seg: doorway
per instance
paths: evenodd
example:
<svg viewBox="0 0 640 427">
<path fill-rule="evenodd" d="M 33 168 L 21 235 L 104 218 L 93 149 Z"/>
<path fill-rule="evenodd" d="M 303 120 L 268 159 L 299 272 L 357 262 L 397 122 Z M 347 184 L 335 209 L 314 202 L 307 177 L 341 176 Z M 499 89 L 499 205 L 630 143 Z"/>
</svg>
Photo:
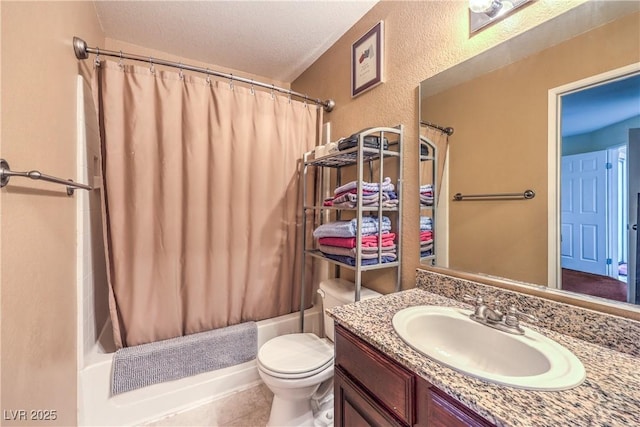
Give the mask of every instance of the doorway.
<svg viewBox="0 0 640 427">
<path fill-rule="evenodd" d="M 557 204 L 553 207 L 550 194 L 550 212 L 558 212 L 556 235 L 557 260 L 553 266 L 550 252 L 550 286 L 619 301 L 635 303 L 640 294 L 636 281 L 637 237 L 637 200 L 640 195 L 640 186 L 638 182 L 640 157 L 640 73 L 637 65 L 592 78 L 550 91 L 550 104 L 554 96 L 558 127 L 555 142 L 557 173 L 555 179 Z M 550 148 L 550 171 L 552 166 Z"/>
</svg>

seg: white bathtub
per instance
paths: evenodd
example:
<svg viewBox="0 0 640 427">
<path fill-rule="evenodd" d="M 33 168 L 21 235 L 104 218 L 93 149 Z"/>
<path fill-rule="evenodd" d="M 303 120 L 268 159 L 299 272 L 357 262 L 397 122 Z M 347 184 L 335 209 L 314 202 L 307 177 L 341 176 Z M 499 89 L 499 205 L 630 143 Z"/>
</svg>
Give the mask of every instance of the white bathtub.
<svg viewBox="0 0 640 427">
<path fill-rule="evenodd" d="M 85 357 L 86 367 L 80 371 L 78 395 L 79 406 L 78 423 L 82 426 L 128 426 L 142 424 L 175 413 L 187 410 L 226 396 L 232 393 L 250 388 L 261 383 L 258 373 L 255 360 L 238 365 L 178 380 L 153 385 L 114 396 L 110 395 L 113 353 L 115 349 L 112 336 L 111 324 L 107 323 L 91 353 Z M 258 347 L 271 338 L 288 333 L 299 332 L 299 312 L 258 322 Z M 305 332 L 321 333 L 322 316 L 320 308 L 317 306 L 305 311 Z"/>
</svg>

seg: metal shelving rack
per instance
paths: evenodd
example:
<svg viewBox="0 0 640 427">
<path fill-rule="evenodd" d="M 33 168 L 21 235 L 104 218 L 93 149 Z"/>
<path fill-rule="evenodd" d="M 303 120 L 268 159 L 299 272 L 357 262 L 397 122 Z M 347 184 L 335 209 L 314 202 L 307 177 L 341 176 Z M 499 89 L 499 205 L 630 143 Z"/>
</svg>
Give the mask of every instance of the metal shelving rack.
<svg viewBox="0 0 640 427">
<path fill-rule="evenodd" d="M 425 213 L 429 214 L 432 219 L 432 228 L 435 232 L 436 220 L 436 209 L 438 196 L 437 189 L 437 146 L 424 136 L 420 136 L 419 156 L 420 164 L 419 172 L 420 176 L 419 185 L 427 184 L 422 179 L 423 175 L 422 170 L 423 166 L 423 162 L 432 162 L 430 181 L 433 187 L 433 205 L 429 206 L 424 206 L 419 202 L 421 217 Z M 434 235 L 434 243 L 431 255 L 420 257 L 420 263 L 430 263 L 431 266 L 436 264 L 435 234 Z M 422 155 L 422 148 L 423 146 L 427 148 L 427 155 Z"/>
<path fill-rule="evenodd" d="M 303 217 L 302 226 L 303 250 L 302 263 L 309 256 L 326 261 L 335 265 L 337 278 L 341 268 L 355 271 L 355 302 L 360 300 L 362 272 L 396 267 L 397 271 L 395 290 L 399 292 L 401 281 L 401 249 L 402 187 L 403 157 L 402 153 L 404 129 L 402 124 L 395 127 L 378 127 L 365 129 L 358 133 L 358 142 L 355 147 L 315 158 L 313 151 L 304 154 L 302 175 L 303 185 Z M 370 265 L 362 265 L 362 254 L 361 250 L 362 230 L 358 227 L 356 235 L 356 260 L 353 266 L 326 257 L 315 247 L 315 239 L 307 239 L 307 220 L 309 213 L 330 212 L 340 221 L 343 212 L 351 212 L 361 225 L 364 214 L 373 214 L 378 217 L 378 236 L 382 233 L 382 215 L 391 216 L 392 229 L 396 234 L 397 261 Z M 307 205 L 308 189 L 307 179 L 310 169 L 315 167 L 319 172 L 318 182 L 325 183 L 324 174 L 334 172 L 336 182 L 335 187 L 342 185 L 343 168 L 355 168 L 357 185 L 357 202 L 354 208 L 323 206 L 322 191 L 317 192 L 312 205 Z M 385 178 L 385 162 L 395 162 L 397 167 L 397 180 L 394 188 L 400 203 L 395 207 L 382 207 L 382 193 L 380 190 L 378 207 L 362 206 L 362 185 L 365 175 L 365 164 L 368 172 L 368 182 L 382 183 Z M 305 270 L 304 265 L 301 271 L 301 306 L 300 315 L 301 331 L 304 331 Z M 371 135 L 379 137 L 379 147 L 375 148 L 364 146 L 365 137 Z M 325 215 L 313 215 L 321 220 L 314 220 L 314 227 L 321 223 Z M 383 143 L 386 137 L 389 142 L 386 150 Z M 382 255 L 380 249 L 378 255 L 380 260 Z"/>
</svg>

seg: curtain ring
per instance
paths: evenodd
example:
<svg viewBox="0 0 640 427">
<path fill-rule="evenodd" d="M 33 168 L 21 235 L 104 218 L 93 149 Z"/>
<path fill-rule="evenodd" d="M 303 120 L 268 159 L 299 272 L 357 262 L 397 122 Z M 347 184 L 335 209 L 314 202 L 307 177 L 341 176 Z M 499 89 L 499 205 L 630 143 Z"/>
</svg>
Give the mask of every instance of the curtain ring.
<svg viewBox="0 0 640 427">
<path fill-rule="evenodd" d="M 275 86 L 273 83 L 270 91 L 270 94 L 272 99 L 275 99 L 274 90 L 275 92 Z"/>
<path fill-rule="evenodd" d="M 250 91 L 252 95 L 255 95 L 254 85 L 253 82 L 253 78 L 251 81 L 250 87 Z"/>
<path fill-rule="evenodd" d="M 288 101 L 290 105 L 291 103 L 291 98 L 292 94 L 290 89 L 288 92 Z"/>
<path fill-rule="evenodd" d="M 182 64 L 183 63 L 179 62 L 179 76 L 180 80 L 184 81 L 184 75 L 183 71 Z"/>
<path fill-rule="evenodd" d="M 234 89 L 233 78 L 233 74 L 230 74 L 230 77 L 229 86 L 232 91 Z"/>
<path fill-rule="evenodd" d="M 94 64 L 96 67 L 100 67 L 101 63 L 100 58 L 100 51 L 99 47 L 96 47 L 97 52 L 96 55 L 94 62 Z"/>
<path fill-rule="evenodd" d="M 207 79 L 206 77 L 206 82 L 210 87 L 211 85 L 211 78 L 209 73 L 209 69 L 207 67 L 206 71 Z"/>
<path fill-rule="evenodd" d="M 307 94 L 305 94 L 304 97 L 304 104 L 305 108 L 308 108 L 308 102 L 307 104 L 308 98 Z"/>
<path fill-rule="evenodd" d="M 121 70 L 123 70 L 124 65 L 123 62 L 123 55 L 122 50 L 119 51 L 120 55 L 120 58 L 118 64 Z"/>
<path fill-rule="evenodd" d="M 153 59 L 150 55 L 149 59 L 150 63 L 150 71 L 152 75 L 155 75 L 155 66 L 153 62 Z"/>
</svg>

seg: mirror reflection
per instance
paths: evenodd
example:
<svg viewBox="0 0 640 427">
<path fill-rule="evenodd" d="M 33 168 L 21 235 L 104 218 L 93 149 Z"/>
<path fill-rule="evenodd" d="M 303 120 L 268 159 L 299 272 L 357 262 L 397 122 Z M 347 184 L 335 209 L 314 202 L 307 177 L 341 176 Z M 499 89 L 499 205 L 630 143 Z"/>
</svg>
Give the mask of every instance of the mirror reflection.
<svg viewBox="0 0 640 427">
<path fill-rule="evenodd" d="M 614 20 L 594 17 L 588 21 L 589 28 L 572 37 L 553 40 L 551 27 L 534 29 L 447 71 L 420 83 L 420 121 L 456 130 L 450 136 L 424 125 L 420 125 L 421 141 L 428 140 L 438 148 L 437 162 L 421 161 L 420 184 L 432 174 L 431 162 L 436 170 L 435 198 L 437 207 L 433 209 L 434 255 L 422 263 L 461 271 L 497 277 L 604 298 L 623 303 L 640 303 L 640 289 L 636 281 L 637 240 L 638 176 L 640 121 L 640 44 L 637 35 L 640 31 L 640 16 L 635 5 L 619 11 Z M 529 189 L 535 191 L 535 197 L 490 197 L 454 201 L 454 194 L 485 195 L 519 194 Z M 547 45 L 535 49 L 531 46 L 536 37 Z"/>
</svg>

